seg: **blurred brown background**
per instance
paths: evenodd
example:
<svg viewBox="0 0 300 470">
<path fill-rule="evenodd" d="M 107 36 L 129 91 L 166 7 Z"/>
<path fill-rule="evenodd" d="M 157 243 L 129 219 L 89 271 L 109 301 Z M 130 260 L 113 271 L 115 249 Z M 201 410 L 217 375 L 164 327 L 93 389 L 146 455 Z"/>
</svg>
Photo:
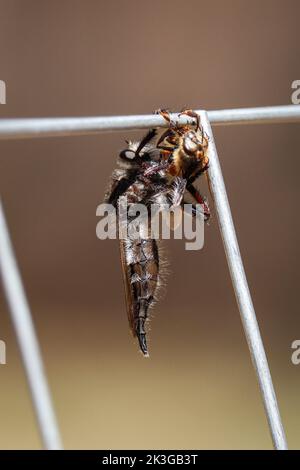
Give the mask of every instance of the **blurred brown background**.
<svg viewBox="0 0 300 470">
<path fill-rule="evenodd" d="M 166 296 L 156 305 L 151 325 L 150 360 L 142 358 L 128 331 L 117 242 L 96 240 L 96 206 L 101 202 L 118 153 L 124 146 L 124 139 L 142 135 L 130 133 L 0 142 L 1 193 L 25 285 L 39 335 L 65 448 L 271 448 L 267 425 L 230 281 L 216 219 L 207 227 L 204 250 L 197 252 L 185 251 L 183 241 L 165 242 L 171 266 Z M 297 0 L 214 1 L 61 1 L 1 0 L 0 5 L 0 78 L 7 84 L 7 105 L 0 105 L 0 117 L 107 115 L 149 113 L 159 107 L 179 110 L 184 107 L 215 109 L 290 104 L 292 80 L 300 79 L 299 56 L 299 23 L 300 5 Z M 299 411 L 300 366 L 291 364 L 291 342 L 300 338 L 299 299 L 299 225 L 297 205 L 300 141 L 298 124 L 215 128 L 215 133 L 244 261 L 274 381 L 290 447 L 299 449 L 300 437 Z M 7 365 L 0 367 L 1 394 L 0 409 L 0 445 L 1 449 L 40 448 L 40 442 L 9 314 L 1 291 L 0 338 L 7 342 Z"/>
</svg>

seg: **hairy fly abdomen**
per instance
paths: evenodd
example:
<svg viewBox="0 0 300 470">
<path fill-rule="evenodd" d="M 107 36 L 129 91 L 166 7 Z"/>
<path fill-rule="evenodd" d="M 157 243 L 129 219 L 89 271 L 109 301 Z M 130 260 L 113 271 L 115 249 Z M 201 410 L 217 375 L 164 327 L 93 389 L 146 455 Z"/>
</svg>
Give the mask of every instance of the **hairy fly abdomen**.
<svg viewBox="0 0 300 470">
<path fill-rule="evenodd" d="M 132 300 L 128 305 L 128 315 L 130 325 L 133 335 L 138 337 L 140 347 L 144 355 L 148 355 L 145 326 L 146 321 L 148 317 L 148 311 L 154 301 L 158 283 L 159 269 L 159 260 L 156 240 L 148 238 L 136 240 L 126 239 L 124 242 L 124 254 L 126 262 L 128 280 L 125 279 L 125 285 L 129 286 L 130 292 L 129 293 Z"/>
</svg>

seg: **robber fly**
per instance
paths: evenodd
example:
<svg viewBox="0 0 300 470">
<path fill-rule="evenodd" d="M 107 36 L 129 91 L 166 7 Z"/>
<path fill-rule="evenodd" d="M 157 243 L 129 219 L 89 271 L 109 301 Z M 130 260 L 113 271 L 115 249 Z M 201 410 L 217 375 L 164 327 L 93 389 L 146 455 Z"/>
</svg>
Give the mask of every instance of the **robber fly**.
<svg viewBox="0 0 300 470">
<path fill-rule="evenodd" d="M 119 154 L 119 168 L 113 172 L 110 187 L 105 197 L 105 201 L 115 207 L 118 215 L 121 197 L 126 196 L 128 203 L 133 204 L 144 204 L 148 209 L 152 203 L 172 208 L 182 205 L 186 202 L 186 195 L 189 193 L 195 203 L 202 204 L 204 220 L 208 220 L 210 216 L 208 204 L 193 184 L 196 179 L 207 170 L 209 162 L 207 157 L 208 139 L 202 128 L 199 115 L 191 110 L 185 110 L 181 113 L 193 118 L 192 123 L 181 125 L 177 122 L 172 121 L 170 114 L 165 110 L 156 111 L 168 122 L 168 128 L 159 137 L 156 129 L 151 129 L 140 142 L 127 142 L 128 147 Z M 124 280 L 127 312 L 130 328 L 134 336 L 138 339 L 140 348 L 144 356 L 148 356 L 148 350 L 146 338 L 146 325 L 149 309 L 155 302 L 161 278 L 161 261 L 157 241 L 149 235 L 136 239 L 119 239 L 121 260 Z M 197 211 L 194 203 L 192 216 L 197 216 Z"/>
</svg>

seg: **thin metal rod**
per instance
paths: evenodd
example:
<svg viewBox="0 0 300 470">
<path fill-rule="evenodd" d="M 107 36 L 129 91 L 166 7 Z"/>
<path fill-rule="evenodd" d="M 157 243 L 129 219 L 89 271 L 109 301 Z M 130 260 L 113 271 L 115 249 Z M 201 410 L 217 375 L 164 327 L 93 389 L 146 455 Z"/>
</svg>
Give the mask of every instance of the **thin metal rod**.
<svg viewBox="0 0 300 470">
<path fill-rule="evenodd" d="M 209 137 L 209 155 L 210 163 L 208 171 L 210 186 L 215 206 L 228 264 L 235 293 L 249 349 L 258 380 L 267 417 L 271 434 L 275 449 L 282 450 L 287 449 L 287 444 L 270 372 L 251 297 L 238 244 L 224 181 L 216 147 L 214 141 L 213 135 L 209 120 L 208 113 L 201 112 L 201 122 Z"/>
<path fill-rule="evenodd" d="M 17 139 L 26 138 L 49 137 L 68 136 L 92 134 L 103 132 L 136 130 L 154 127 L 167 127 L 166 121 L 161 116 L 153 114 L 149 115 L 112 116 L 94 117 L 78 117 L 48 118 L 0 119 L 0 139 Z M 250 124 L 293 122 L 300 122 L 300 105 L 290 105 L 286 106 L 281 106 L 254 108 L 247 108 L 209 111 L 208 115 L 211 123 L 215 125 Z M 181 117 L 180 122 L 183 123 L 190 121 L 185 117 Z"/>
<path fill-rule="evenodd" d="M 43 363 L 29 307 L 24 290 L 12 246 L 0 198 L 0 273 L 2 277 L 4 288 L 19 346 L 26 374 L 42 440 L 45 448 L 51 450 L 62 448 L 59 432 L 44 370 Z"/>
</svg>

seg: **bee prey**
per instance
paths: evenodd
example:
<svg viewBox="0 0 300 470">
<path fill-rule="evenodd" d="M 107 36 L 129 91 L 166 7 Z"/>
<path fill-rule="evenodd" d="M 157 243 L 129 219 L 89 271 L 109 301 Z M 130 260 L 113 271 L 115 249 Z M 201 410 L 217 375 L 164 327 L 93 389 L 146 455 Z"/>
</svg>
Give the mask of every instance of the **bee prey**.
<svg viewBox="0 0 300 470">
<path fill-rule="evenodd" d="M 185 114 L 194 119 L 192 123 L 183 125 L 172 121 L 169 112 L 165 110 L 157 111 L 168 123 L 168 128 L 159 136 L 156 129 L 151 129 L 139 143 L 128 142 L 128 147 L 119 154 L 119 168 L 113 172 L 110 187 L 105 198 L 105 202 L 113 205 L 120 215 L 122 197 L 126 197 L 128 204 L 143 204 L 149 211 L 149 218 L 151 204 L 172 208 L 184 205 L 188 193 L 195 203 L 202 204 L 204 220 L 208 220 L 210 216 L 208 205 L 193 184 L 196 179 L 207 170 L 209 162 L 207 157 L 208 139 L 201 126 L 199 116 L 191 110 L 184 110 L 181 114 Z M 155 301 L 161 277 L 161 263 L 157 241 L 151 237 L 150 233 L 145 233 L 138 238 L 131 238 L 119 239 L 121 260 L 124 280 L 127 312 L 130 328 L 134 336 L 138 339 L 140 348 L 144 356 L 148 356 L 148 351 L 146 337 L 146 325 L 149 309 Z M 193 208 L 193 216 L 197 216 L 198 212 L 194 203 Z"/>
</svg>

